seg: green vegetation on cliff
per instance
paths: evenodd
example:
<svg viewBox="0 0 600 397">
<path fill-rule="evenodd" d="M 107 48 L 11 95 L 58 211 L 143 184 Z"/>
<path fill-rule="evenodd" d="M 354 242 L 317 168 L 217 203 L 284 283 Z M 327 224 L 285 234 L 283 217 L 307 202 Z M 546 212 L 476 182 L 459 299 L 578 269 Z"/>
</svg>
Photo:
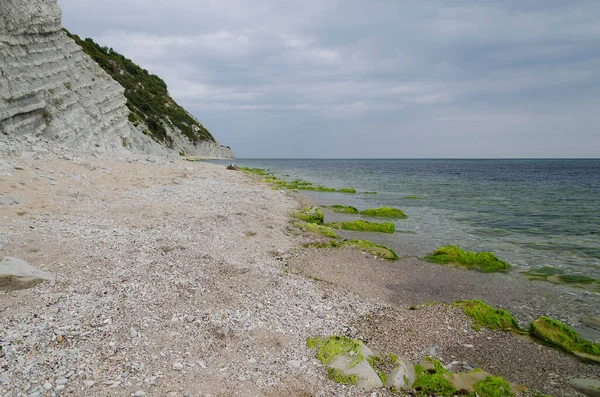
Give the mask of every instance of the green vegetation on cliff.
<svg viewBox="0 0 600 397">
<path fill-rule="evenodd" d="M 204 141 L 216 142 L 208 130 L 172 99 L 168 92 L 166 83 L 157 76 L 140 67 L 129 59 L 118 53 L 111 48 L 103 47 L 96 43 L 90 38 L 83 39 L 63 29 L 67 35 L 75 41 L 83 50 L 87 54 L 115 80 L 126 89 L 124 94 L 127 99 L 127 106 L 130 111 L 129 120 L 136 125 L 143 122 L 148 127 L 142 131 L 158 142 L 168 147 L 172 147 L 173 143 L 172 139 L 166 132 L 165 125 L 178 129 L 193 143 Z"/>
</svg>

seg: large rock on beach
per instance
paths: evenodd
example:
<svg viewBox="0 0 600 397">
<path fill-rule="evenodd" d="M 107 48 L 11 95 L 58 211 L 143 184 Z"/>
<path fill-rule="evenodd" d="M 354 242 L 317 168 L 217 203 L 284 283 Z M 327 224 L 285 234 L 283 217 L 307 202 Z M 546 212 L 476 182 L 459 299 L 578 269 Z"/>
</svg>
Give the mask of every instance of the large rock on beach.
<svg viewBox="0 0 600 397">
<path fill-rule="evenodd" d="M 588 379 L 571 379 L 570 383 L 572 387 L 584 394 L 591 397 L 600 397 L 600 380 Z"/>
<path fill-rule="evenodd" d="M 40 283 L 53 280 L 53 276 L 36 268 L 25 261 L 17 258 L 5 257 L 0 263 L 0 290 L 10 291 L 11 290 L 19 290 L 33 287 Z"/>
<path fill-rule="evenodd" d="M 351 364 L 355 358 L 347 354 L 341 355 L 333 360 L 330 364 L 329 367 L 340 372 L 344 376 L 350 377 L 355 376 L 357 380 L 355 386 L 360 389 L 365 389 L 378 388 L 383 386 L 383 383 L 377 374 L 368 362 L 368 358 L 374 355 L 372 351 L 362 343 L 361 348 L 361 354 L 365 357 L 361 361 L 354 365 Z"/>
<path fill-rule="evenodd" d="M 384 386 L 387 387 L 393 387 L 399 390 L 403 388 L 410 388 L 414 382 L 416 376 L 414 366 L 410 363 L 402 360 L 398 360 L 395 364 L 397 365 L 387 377 Z"/>
</svg>

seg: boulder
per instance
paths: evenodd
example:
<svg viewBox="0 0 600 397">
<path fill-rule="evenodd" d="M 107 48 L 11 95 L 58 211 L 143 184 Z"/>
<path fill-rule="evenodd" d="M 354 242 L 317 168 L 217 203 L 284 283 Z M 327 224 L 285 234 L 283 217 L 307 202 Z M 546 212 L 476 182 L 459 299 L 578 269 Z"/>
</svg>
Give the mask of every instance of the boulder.
<svg viewBox="0 0 600 397">
<path fill-rule="evenodd" d="M 592 379 L 572 379 L 569 384 L 575 389 L 588 396 L 593 397 L 600 397 L 600 381 Z"/>
<path fill-rule="evenodd" d="M 226 167 L 227 170 L 232 170 L 239 171 L 239 169 L 235 164 L 231 164 Z"/>
<path fill-rule="evenodd" d="M 396 366 L 387 377 L 384 386 L 387 387 L 393 387 L 399 390 L 403 388 L 410 388 L 414 382 L 416 377 L 415 370 L 413 365 L 405 361 L 398 359 L 395 364 Z"/>
<path fill-rule="evenodd" d="M 365 389 L 378 388 L 383 386 L 382 381 L 367 360 L 373 353 L 370 349 L 363 344 L 361 347 L 361 352 L 364 359 L 355 365 L 351 366 L 353 361 L 353 357 L 349 355 L 342 355 L 336 358 L 330 363 L 329 367 L 339 371 L 344 376 L 355 376 L 357 379 L 356 387 L 360 389 Z"/>
<path fill-rule="evenodd" d="M 33 287 L 42 282 L 53 280 L 53 276 L 36 268 L 25 261 L 17 258 L 5 257 L 0 263 L 0 290 L 5 290 L 5 291 L 25 289 Z"/>
</svg>

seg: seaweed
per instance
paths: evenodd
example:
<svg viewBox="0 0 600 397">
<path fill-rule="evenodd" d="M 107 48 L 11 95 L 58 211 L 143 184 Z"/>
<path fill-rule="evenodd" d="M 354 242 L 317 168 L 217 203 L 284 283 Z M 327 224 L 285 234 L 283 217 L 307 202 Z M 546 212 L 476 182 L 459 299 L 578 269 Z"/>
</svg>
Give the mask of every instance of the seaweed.
<svg viewBox="0 0 600 397">
<path fill-rule="evenodd" d="M 579 336 L 576 331 L 559 321 L 541 315 L 530 323 L 530 334 L 535 337 L 548 344 L 573 354 L 584 360 L 600 363 L 600 344 L 594 343 L 584 339 Z"/>
<path fill-rule="evenodd" d="M 324 216 L 322 212 L 319 208 L 315 207 L 308 206 L 303 208 L 300 210 L 292 213 L 292 217 L 302 220 L 306 222 L 317 224 L 323 224 Z"/>
<path fill-rule="evenodd" d="M 335 229 L 340 229 L 345 230 L 356 231 L 373 232 L 390 233 L 390 234 L 395 232 L 395 227 L 393 223 L 389 222 L 380 223 L 364 221 L 365 220 L 353 220 L 355 221 L 335 222 L 326 224 L 326 226 L 329 226 Z"/>
<path fill-rule="evenodd" d="M 330 238 L 336 239 L 340 238 L 331 228 L 321 225 L 314 223 L 297 223 L 296 225 L 302 229 L 306 231 L 324 236 Z"/>
<path fill-rule="evenodd" d="M 356 193 L 356 190 L 352 188 L 341 188 L 337 190 L 337 192 L 342 193 L 347 193 L 352 194 Z"/>
<path fill-rule="evenodd" d="M 336 203 L 336 205 L 332 205 L 328 207 L 326 208 L 328 208 L 334 212 L 339 213 L 354 214 L 358 214 L 358 210 L 354 207 L 350 206 L 337 205 Z"/>
<path fill-rule="evenodd" d="M 511 385 L 501 377 L 495 377 L 489 376 L 484 379 L 478 382 L 474 385 L 474 389 L 477 394 L 481 397 L 511 397 L 514 395 L 511 390 Z"/>
<path fill-rule="evenodd" d="M 472 328 L 479 331 L 482 326 L 491 329 L 500 329 L 506 331 L 515 331 L 521 333 L 523 332 L 515 318 L 506 310 L 494 308 L 479 300 L 460 300 L 453 303 L 457 306 L 461 308 L 463 312 L 473 320 Z"/>
<path fill-rule="evenodd" d="M 387 207 L 381 207 L 379 208 L 373 208 L 364 210 L 359 213 L 362 215 L 376 217 L 380 217 L 395 218 L 404 219 L 408 217 L 399 209 Z"/>
<path fill-rule="evenodd" d="M 325 243 L 311 243 L 304 246 L 310 246 L 318 248 L 334 248 L 351 247 L 362 250 L 370 254 L 384 259 L 393 261 L 398 259 L 398 255 L 391 249 L 382 245 L 376 244 L 367 240 L 358 240 L 353 239 L 349 240 L 345 240 L 341 241 L 331 240 Z"/>
<path fill-rule="evenodd" d="M 328 365 L 339 356 L 344 355 L 352 356 L 352 360 L 348 367 L 352 368 L 364 359 L 361 349 L 362 344 L 360 341 L 343 336 L 331 336 L 326 338 L 316 337 L 308 338 L 306 344 L 312 350 L 316 350 L 316 358 L 326 365 Z"/>
<path fill-rule="evenodd" d="M 456 246 L 450 245 L 437 248 L 432 254 L 425 256 L 424 259 L 430 262 L 441 264 L 454 264 L 466 267 L 470 269 L 477 270 L 483 272 L 502 272 L 506 271 L 511 267 L 508 263 L 499 259 L 492 252 L 483 252 L 475 253 L 471 251 L 464 251 Z"/>
<path fill-rule="evenodd" d="M 419 396 L 427 396 L 431 395 L 442 396 L 452 396 L 456 393 L 456 389 L 443 375 L 447 372 L 439 362 L 428 357 L 425 359 L 433 362 L 433 369 L 428 371 L 420 364 L 415 365 L 416 378 L 412 386 Z"/>
</svg>

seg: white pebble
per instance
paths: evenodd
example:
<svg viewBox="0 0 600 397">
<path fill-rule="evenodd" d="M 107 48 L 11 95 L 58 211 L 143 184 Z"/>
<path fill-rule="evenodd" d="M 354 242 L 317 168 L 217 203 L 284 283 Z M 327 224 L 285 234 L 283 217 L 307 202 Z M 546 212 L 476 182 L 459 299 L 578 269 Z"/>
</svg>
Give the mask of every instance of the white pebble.
<svg viewBox="0 0 600 397">
<path fill-rule="evenodd" d="M 182 363 L 178 362 L 174 362 L 172 366 L 174 370 L 179 371 L 183 369 L 184 367 L 184 365 Z"/>
<path fill-rule="evenodd" d="M 43 384 L 43 386 L 45 390 L 50 390 L 54 387 L 53 386 L 51 383 L 47 382 Z"/>
<path fill-rule="evenodd" d="M 134 397 L 142 397 L 146 396 L 146 393 L 144 391 L 140 390 L 139 390 L 134 393 Z"/>
</svg>

